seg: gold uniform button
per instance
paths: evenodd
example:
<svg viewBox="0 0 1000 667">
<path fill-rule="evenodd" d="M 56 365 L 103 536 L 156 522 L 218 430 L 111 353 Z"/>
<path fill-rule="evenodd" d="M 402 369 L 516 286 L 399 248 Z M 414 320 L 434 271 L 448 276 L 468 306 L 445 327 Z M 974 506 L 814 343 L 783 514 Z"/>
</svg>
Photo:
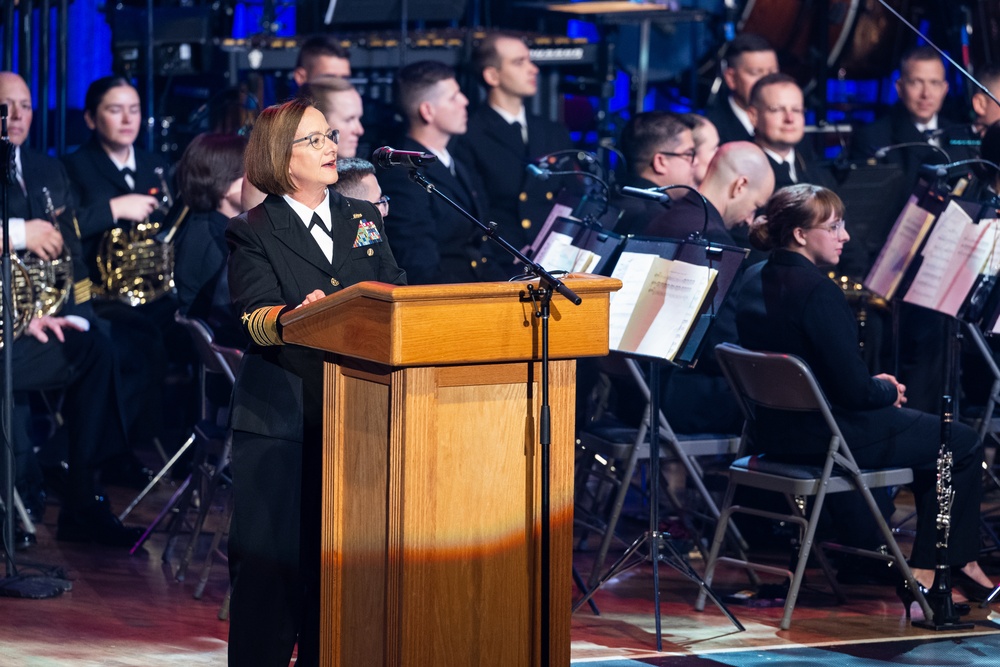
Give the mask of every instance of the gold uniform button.
<svg viewBox="0 0 1000 667">
<path fill-rule="evenodd" d="M 477 267 L 477 262 L 474 260 L 470 263 L 473 268 Z"/>
<path fill-rule="evenodd" d="M 524 219 L 521 221 L 521 225 L 523 229 L 528 229 L 530 228 L 532 224 L 530 219 Z"/>
<path fill-rule="evenodd" d="M 331 280 L 330 281 L 332 286 L 337 287 L 340 285 L 339 281 L 335 278 L 331 278 Z"/>
<path fill-rule="evenodd" d="M 526 201 L 528 196 L 526 192 L 521 192 L 519 196 L 519 200 L 522 202 Z"/>
<path fill-rule="evenodd" d="M 374 252 L 375 251 L 371 248 L 370 247 L 367 251 L 367 255 L 370 257 L 373 256 Z"/>
<path fill-rule="evenodd" d="M 546 195 L 545 194 L 547 200 L 552 200 L 554 196 L 554 193 L 552 192 L 547 192 Z"/>
</svg>

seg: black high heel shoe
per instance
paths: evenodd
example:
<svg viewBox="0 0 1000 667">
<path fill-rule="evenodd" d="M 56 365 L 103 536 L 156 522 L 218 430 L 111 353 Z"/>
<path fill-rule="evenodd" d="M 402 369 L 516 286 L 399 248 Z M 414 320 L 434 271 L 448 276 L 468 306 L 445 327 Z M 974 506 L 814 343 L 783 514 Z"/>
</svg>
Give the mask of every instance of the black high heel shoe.
<svg viewBox="0 0 1000 667">
<path fill-rule="evenodd" d="M 962 591 L 969 600 L 976 602 L 981 602 L 985 600 L 990 596 L 994 589 L 985 586 L 977 582 L 964 572 L 957 565 L 952 568 L 952 580 Z"/>
<path fill-rule="evenodd" d="M 896 592 L 898 597 L 904 605 L 906 617 L 908 621 L 911 617 L 911 606 L 915 599 L 915 594 L 910 588 L 905 578 L 897 585 Z M 968 603 L 953 602 L 953 607 L 956 613 L 960 616 L 968 615 L 971 611 L 971 607 Z M 930 592 L 921 584 L 917 582 L 921 592 L 926 597 Z"/>
</svg>

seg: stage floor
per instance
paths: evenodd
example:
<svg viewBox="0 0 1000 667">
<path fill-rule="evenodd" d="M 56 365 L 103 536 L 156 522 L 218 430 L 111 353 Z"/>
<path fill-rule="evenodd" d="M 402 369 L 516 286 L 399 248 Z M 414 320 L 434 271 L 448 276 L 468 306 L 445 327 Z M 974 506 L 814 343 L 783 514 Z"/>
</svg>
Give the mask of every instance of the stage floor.
<svg viewBox="0 0 1000 667">
<path fill-rule="evenodd" d="M 596 616 L 586 606 L 574 614 L 572 624 L 572 664 L 608 666 L 675 664 L 683 656 L 701 656 L 700 664 L 816 664 L 840 655 L 843 647 L 896 641 L 912 655 L 912 640 L 933 639 L 933 651 L 918 643 L 924 657 L 910 664 L 969 664 L 978 655 L 983 665 L 995 665 L 1000 643 L 1000 608 L 972 611 L 973 629 L 954 633 L 937 633 L 912 627 L 905 619 L 902 606 L 891 587 L 868 585 L 845 586 L 849 602 L 837 606 L 818 570 L 811 570 L 788 631 L 778 630 L 782 608 L 728 604 L 730 610 L 747 628 L 740 633 L 710 601 L 702 613 L 692 609 L 698 587 L 669 567 L 661 566 L 662 630 L 663 653 L 656 651 L 651 567 L 647 562 L 612 579 L 593 597 L 602 615 Z M 37 565 L 63 568 L 74 586 L 71 592 L 46 600 L 0 598 L 0 665 L 126 667 L 225 666 L 228 623 L 217 616 L 228 586 L 228 574 L 224 562 L 215 563 L 200 601 L 192 598 L 210 537 L 200 540 L 187 580 L 177 583 L 174 574 L 188 536 L 182 535 L 170 564 L 161 560 L 167 536 L 162 526 L 133 557 L 124 549 L 61 543 L 54 540 L 58 507 L 51 503 L 38 530 L 38 545 L 17 552 L 19 569 L 24 575 L 38 572 Z M 175 487 L 162 483 L 125 522 L 135 525 L 147 525 L 167 502 Z M 722 595 L 747 587 L 742 572 L 723 567 L 714 588 Z M 120 511 L 136 493 L 132 490 L 110 489 L 114 507 Z M 585 578 L 591 569 L 592 552 L 579 552 L 573 560 Z M 1000 562 L 994 554 L 981 560 L 991 576 L 1000 577 Z M 881 658 L 844 663 L 864 666 L 889 664 Z M 219 506 L 210 515 L 210 530 L 215 527 Z M 691 563 L 700 574 L 704 564 L 695 557 Z M 905 495 L 898 511 L 906 512 Z"/>
</svg>

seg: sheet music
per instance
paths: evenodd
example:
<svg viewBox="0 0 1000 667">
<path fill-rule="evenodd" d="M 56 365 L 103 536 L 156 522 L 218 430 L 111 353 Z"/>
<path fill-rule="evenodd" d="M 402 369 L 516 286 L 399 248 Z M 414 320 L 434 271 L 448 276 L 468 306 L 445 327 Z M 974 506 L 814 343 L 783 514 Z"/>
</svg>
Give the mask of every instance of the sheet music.
<svg viewBox="0 0 1000 667">
<path fill-rule="evenodd" d="M 680 349 L 694 320 L 698 314 L 718 271 L 702 266 L 675 260 L 668 260 L 649 254 L 624 252 L 621 256 L 612 276 L 622 281 L 623 288 L 611 296 L 609 343 L 612 349 L 637 353 L 672 360 Z"/>
<path fill-rule="evenodd" d="M 969 227 L 974 227 L 971 216 L 954 200 L 949 202 L 946 208 L 938 218 L 922 251 L 923 261 L 910 287 L 904 297 L 905 302 L 937 310 L 957 270 L 969 256 L 961 254 L 963 237 Z M 971 244 L 967 242 L 964 249 L 971 253 L 974 249 L 974 240 Z M 956 306 L 955 314 L 961 303 Z M 977 228 L 972 232 L 982 231 Z"/>
<path fill-rule="evenodd" d="M 560 203 L 554 204 L 541 228 L 536 236 L 535 241 L 521 250 L 527 257 L 534 259 L 537 263 L 542 264 L 535 256 L 542 251 L 537 244 L 543 239 L 547 239 L 552 226 L 558 218 L 574 219 L 572 216 L 573 208 Z"/>
<path fill-rule="evenodd" d="M 646 279 L 655 260 L 662 259 L 655 255 L 640 253 L 623 252 L 616 265 L 612 276 L 622 281 L 623 287 L 610 295 L 609 314 L 609 344 L 611 349 L 619 349 L 625 331 L 640 295 L 643 291 Z"/>
<path fill-rule="evenodd" d="M 908 266 L 915 255 L 920 243 L 926 234 L 935 216 L 919 206 L 915 195 L 911 195 L 890 233 L 886 243 L 864 282 L 865 287 L 874 293 L 887 299 L 892 298 Z"/>
<path fill-rule="evenodd" d="M 1000 273 L 1000 219 L 982 219 L 979 224 L 982 225 L 988 224 L 989 226 L 983 241 L 986 245 L 988 249 L 988 253 L 986 265 L 984 271 L 985 275 L 992 277 Z"/>
<path fill-rule="evenodd" d="M 572 245 L 572 236 L 554 231 L 548 237 L 538 252 L 536 262 L 550 271 L 571 271 L 576 260 L 578 249 Z"/>
<path fill-rule="evenodd" d="M 539 251 L 535 261 L 550 271 L 564 271 L 574 273 L 588 273 L 600 261 L 601 256 L 588 250 L 572 245 L 573 236 L 558 232 L 552 232 Z"/>
<path fill-rule="evenodd" d="M 670 270 L 663 287 L 665 294 L 657 294 L 652 301 L 660 305 L 655 317 L 635 351 L 639 353 L 673 360 L 680 349 L 718 271 L 701 266 L 675 260 L 671 262 Z M 653 286 L 657 290 L 662 289 L 657 281 Z M 642 307 L 646 304 L 640 302 L 636 307 Z"/>
<path fill-rule="evenodd" d="M 996 228 L 995 221 L 982 220 L 977 224 L 971 224 L 966 227 L 959 242 L 956 258 L 952 265 L 951 275 L 939 300 L 936 310 L 956 317 L 981 275 L 988 274 L 990 258 L 994 251 Z"/>
</svg>

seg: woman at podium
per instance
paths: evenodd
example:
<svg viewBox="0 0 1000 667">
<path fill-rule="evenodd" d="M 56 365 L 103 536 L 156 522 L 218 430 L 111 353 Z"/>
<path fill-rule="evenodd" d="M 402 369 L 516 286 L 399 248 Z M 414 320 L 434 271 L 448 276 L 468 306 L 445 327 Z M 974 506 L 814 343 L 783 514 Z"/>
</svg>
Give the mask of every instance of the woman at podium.
<svg viewBox="0 0 1000 667">
<path fill-rule="evenodd" d="M 871 377 L 857 347 L 857 323 L 843 292 L 820 267 L 835 266 L 850 235 L 845 227 L 843 203 L 835 193 L 820 186 L 801 184 L 777 190 L 751 227 L 750 240 L 757 248 L 771 252 L 769 259 L 748 269 L 738 300 L 737 327 L 741 344 L 748 349 L 793 354 L 803 359 L 812 369 L 829 402 L 849 447 L 861 468 L 912 467 L 914 474 L 912 487 L 917 511 L 917 529 L 910 560 L 915 577 L 925 588 L 932 585 L 936 560 L 936 464 L 941 441 L 940 417 L 906 408 L 905 386 L 888 373 Z M 983 599 L 995 586 L 978 565 L 982 450 L 978 435 L 963 423 L 952 424 L 950 447 L 954 456 L 953 477 L 954 499 L 948 557 L 959 587 L 970 599 Z M 830 436 L 820 415 L 777 412 L 760 421 L 755 441 L 758 450 L 793 462 L 819 462 L 825 454 Z M 906 589 L 899 592 L 905 604 L 912 595 Z"/>
<path fill-rule="evenodd" d="M 337 134 L 320 111 L 299 100 L 265 108 L 250 135 L 245 158 L 247 179 L 267 197 L 262 203 L 230 221 L 226 234 L 230 252 L 228 271 L 231 296 L 250 340 L 234 389 L 231 419 L 233 434 L 232 461 L 235 505 L 230 542 L 232 592 L 228 663 L 234 667 L 286 667 L 298 643 L 298 665 L 318 665 L 320 492 L 323 352 L 283 343 L 279 315 L 361 281 L 404 284 L 406 274 L 397 266 L 386 239 L 382 217 L 370 202 L 344 197 L 328 187 L 337 181 Z"/>
</svg>

